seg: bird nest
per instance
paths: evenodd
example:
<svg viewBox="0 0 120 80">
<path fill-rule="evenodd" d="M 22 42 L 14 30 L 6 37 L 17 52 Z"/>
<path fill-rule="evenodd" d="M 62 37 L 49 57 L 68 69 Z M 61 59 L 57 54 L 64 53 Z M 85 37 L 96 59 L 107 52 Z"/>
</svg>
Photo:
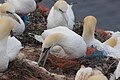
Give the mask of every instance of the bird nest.
<svg viewBox="0 0 120 80">
<path fill-rule="evenodd" d="M 112 58 L 93 58 L 85 57 L 77 59 L 72 60 L 59 58 L 52 55 L 49 55 L 48 59 L 47 60 L 46 64 L 44 67 L 46 70 L 50 72 L 48 76 L 48 72 L 46 72 L 41 68 L 37 67 L 39 66 L 29 64 L 29 61 L 27 60 L 36 61 L 37 63 L 41 50 L 41 43 L 37 42 L 37 41 L 30 37 L 29 37 L 28 33 L 31 32 L 29 33 L 41 34 L 46 28 L 46 22 L 47 10 L 49 10 L 45 8 L 45 10 L 41 4 L 39 4 L 38 9 L 34 11 L 35 12 L 29 14 L 28 17 L 29 21 L 26 30 L 26 32 L 20 36 L 17 36 L 17 37 L 22 43 L 24 47 L 20 52 L 20 54 L 22 57 L 23 58 L 18 58 L 12 62 L 10 64 L 8 70 L 3 73 L 0 74 L 0 80 L 57 80 L 55 76 L 62 75 L 64 75 L 64 79 L 62 80 L 74 80 L 76 73 L 80 68 L 81 65 L 89 66 L 93 68 L 97 68 L 101 70 L 109 79 L 110 75 L 110 74 L 114 72 L 118 63 L 118 61 Z M 108 33 L 107 33 L 103 30 L 97 29 L 95 33 L 95 37 L 98 39 L 102 42 L 103 42 L 110 37 Z M 83 24 L 78 21 L 75 26 L 74 31 L 79 34 L 81 35 L 83 30 L 82 25 Z M 55 75 L 54 75 L 50 73 L 55 73 Z M 42 6 L 42 8 L 40 7 Z M 80 26 L 82 27 L 79 27 Z"/>
</svg>

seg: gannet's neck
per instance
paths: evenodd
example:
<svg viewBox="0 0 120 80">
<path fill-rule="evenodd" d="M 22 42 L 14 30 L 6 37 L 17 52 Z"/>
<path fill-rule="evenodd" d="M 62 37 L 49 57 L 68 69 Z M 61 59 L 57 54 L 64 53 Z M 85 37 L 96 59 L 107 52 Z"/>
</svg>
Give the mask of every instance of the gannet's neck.
<svg viewBox="0 0 120 80">
<path fill-rule="evenodd" d="M 91 46 L 93 41 L 94 41 L 94 33 L 95 29 L 85 28 L 85 26 L 83 32 L 82 36 L 88 47 L 90 47 Z"/>
</svg>

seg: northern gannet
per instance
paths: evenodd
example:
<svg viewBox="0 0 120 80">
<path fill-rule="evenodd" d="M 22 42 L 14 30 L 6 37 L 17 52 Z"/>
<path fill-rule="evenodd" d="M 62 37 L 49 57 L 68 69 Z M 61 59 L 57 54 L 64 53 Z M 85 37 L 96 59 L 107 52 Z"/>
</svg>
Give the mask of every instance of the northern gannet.
<svg viewBox="0 0 120 80">
<path fill-rule="evenodd" d="M 90 68 L 92 67 L 87 67 L 81 66 L 81 67 L 77 72 L 75 78 L 75 80 L 108 80 L 106 76 L 100 71 L 95 69 Z"/>
<path fill-rule="evenodd" d="M 51 9 L 47 18 L 47 29 L 49 29 L 54 28 L 59 26 L 63 26 L 67 27 L 72 30 L 73 28 L 74 22 L 74 18 L 75 20 L 74 14 L 72 9 L 72 5 L 70 5 L 64 0 L 58 0 Z"/>
<path fill-rule="evenodd" d="M 95 48 L 100 51 L 102 51 L 103 55 L 108 57 L 112 57 L 119 60 L 120 58 L 120 32 L 113 33 L 112 37 L 107 40 L 106 41 L 102 43 L 96 39 L 94 37 L 94 33 L 97 21 L 95 17 L 91 16 L 87 16 L 86 18 L 85 16 L 84 23 L 84 30 L 87 30 L 85 31 L 84 31 L 82 36 L 85 41 L 87 45 L 87 47 L 93 46 Z M 119 63 L 117 67 L 117 68 L 114 73 L 116 78 L 117 80 L 119 76 L 120 77 L 118 69 L 119 71 L 120 67 L 120 60 Z M 90 34 L 85 33 L 87 32 Z M 88 36 L 90 37 L 87 37 Z"/>
<path fill-rule="evenodd" d="M 5 71 L 8 67 L 9 61 L 11 61 L 15 58 L 18 53 L 18 51 L 22 48 L 21 45 L 20 41 L 17 45 L 16 42 L 17 41 L 19 40 L 15 39 L 12 39 L 12 37 L 10 41 L 10 37 L 8 37 L 10 33 L 10 32 L 12 29 L 14 25 L 13 22 L 14 22 L 12 18 L 5 16 L 0 16 L 0 72 L 1 72 Z"/>
<path fill-rule="evenodd" d="M 62 53 L 66 55 L 62 55 L 63 58 L 72 59 L 78 58 L 84 56 L 86 56 L 85 51 L 86 53 L 87 48 L 86 44 L 82 37 L 77 34 L 71 30 L 66 27 L 62 26 L 57 27 L 52 29 L 45 30 L 42 34 L 43 37 L 44 35 L 44 39 L 42 47 L 42 52 L 39 59 L 38 63 L 40 64 L 40 63 L 44 58 L 44 61 L 42 65 L 45 65 L 46 60 L 48 56 L 49 52 L 52 53 L 52 49 L 60 49 L 61 52 L 64 52 Z M 58 56 L 60 53 L 60 58 L 61 56 L 60 52 L 58 55 L 57 53 Z"/>
<path fill-rule="evenodd" d="M 0 7 L 0 72 L 1 72 L 5 71 L 8 67 L 9 61 L 12 61 L 14 58 L 15 60 L 15 58 L 19 51 L 22 47 L 20 42 L 14 37 L 11 37 L 9 36 L 11 31 L 14 27 L 14 20 L 18 21 L 19 24 L 19 22 L 17 18 L 14 14 L 14 13 L 8 11 L 6 10 L 10 8 L 12 10 L 10 7 L 8 7 L 4 6 L 8 4 L 6 3 L 3 4 L 1 4 Z M 11 15 L 12 17 L 12 18 L 10 17 Z"/>
</svg>

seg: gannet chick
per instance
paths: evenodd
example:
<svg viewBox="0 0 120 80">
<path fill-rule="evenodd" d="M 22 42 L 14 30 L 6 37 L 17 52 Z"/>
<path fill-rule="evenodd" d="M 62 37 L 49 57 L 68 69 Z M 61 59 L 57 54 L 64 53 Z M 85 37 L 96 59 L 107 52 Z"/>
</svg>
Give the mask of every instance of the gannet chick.
<svg viewBox="0 0 120 80">
<path fill-rule="evenodd" d="M 5 0 L 5 1 L 10 3 L 14 6 L 15 10 L 16 13 L 21 14 L 27 14 L 34 11 L 36 8 L 36 4 L 35 0 Z"/>
<path fill-rule="evenodd" d="M 73 59 L 81 57 L 87 55 L 85 54 L 86 50 L 86 44 L 81 36 L 80 36 L 66 27 L 61 26 L 51 29 L 45 31 L 42 35 L 44 35 L 45 39 L 43 42 L 42 48 L 42 52 L 39 59 L 38 63 L 40 64 L 41 61 L 44 60 L 42 65 L 45 65 L 46 60 L 50 51 L 51 51 L 53 47 L 57 45 L 58 46 L 59 46 L 63 49 L 66 54 L 66 58 L 69 59 Z M 65 56 L 64 54 L 63 56 Z"/>
<path fill-rule="evenodd" d="M 47 29 L 49 29 L 54 28 L 59 26 L 63 26 L 67 27 L 72 30 L 73 29 L 74 21 L 74 14 L 72 9 L 72 5 L 69 5 L 66 1 L 62 0 L 58 0 L 51 9 L 47 18 Z"/>
<path fill-rule="evenodd" d="M 75 80 L 108 80 L 106 76 L 105 77 L 103 73 L 102 75 L 102 72 L 98 70 L 92 69 L 91 67 L 87 67 L 81 66 L 81 67 L 77 72 L 75 78 Z"/>
<path fill-rule="evenodd" d="M 14 27 L 12 31 L 13 33 L 13 35 L 20 35 L 24 32 L 25 28 L 25 25 L 21 18 L 15 13 L 15 9 L 14 9 L 13 5 L 7 2 L 2 4 L 1 3 L 0 10 L 0 15 L 3 16 L 7 16 L 13 18 L 14 22 Z M 12 16 L 11 14 L 12 12 Z M 14 14 L 14 15 L 13 16 L 13 14 Z"/>
<path fill-rule="evenodd" d="M 55 56 L 61 58 L 68 58 L 66 57 L 67 55 L 62 47 L 58 45 L 57 47 L 57 45 L 55 46 L 51 49 L 50 53 Z"/>
</svg>

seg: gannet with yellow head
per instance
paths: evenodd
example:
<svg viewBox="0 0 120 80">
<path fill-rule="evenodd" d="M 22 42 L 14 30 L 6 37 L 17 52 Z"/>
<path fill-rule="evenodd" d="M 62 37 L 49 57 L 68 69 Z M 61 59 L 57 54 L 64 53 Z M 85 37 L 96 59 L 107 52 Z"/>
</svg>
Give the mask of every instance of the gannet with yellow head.
<svg viewBox="0 0 120 80">
<path fill-rule="evenodd" d="M 96 69 L 92 69 L 91 67 L 87 67 L 81 66 L 81 67 L 77 72 L 75 78 L 75 80 L 108 80 L 106 76 L 100 71 Z"/>
<path fill-rule="evenodd" d="M 84 18 L 84 25 L 83 23 L 84 30 L 82 36 L 84 40 L 86 43 L 87 47 L 88 47 L 92 46 L 97 48 L 98 50 L 103 51 L 104 51 L 106 56 L 107 55 L 114 57 L 119 57 L 117 56 L 116 56 L 119 50 L 112 47 L 118 46 L 120 46 L 115 44 L 119 44 L 116 42 L 120 41 L 116 38 L 118 35 L 117 33 L 116 36 L 114 36 L 109 39 L 103 43 L 102 44 L 99 40 L 95 39 L 94 35 L 95 29 L 97 23 L 97 19 L 93 16 L 88 16 Z M 116 53 L 114 55 L 111 53 Z"/>
<path fill-rule="evenodd" d="M 54 28 L 59 26 L 63 26 L 67 27 L 72 30 L 73 29 L 74 21 L 74 14 L 72 9 L 72 5 L 70 5 L 64 0 L 58 0 L 51 9 L 47 18 L 47 29 L 49 29 Z"/>
<path fill-rule="evenodd" d="M 16 51 L 21 49 L 21 45 L 20 41 L 18 46 L 18 43 L 15 42 L 19 40 L 16 39 L 12 39 L 13 42 L 11 43 L 9 40 L 14 37 L 9 37 L 11 31 L 14 27 L 14 20 L 17 20 L 17 16 L 16 18 L 13 13 L 6 10 L 5 9 L 8 9 L 4 7 L 4 9 L 3 8 L 3 4 L 1 4 L 0 7 L 0 72 L 1 72 L 5 71 L 8 67 L 9 61 L 14 60 L 12 59 L 16 57 L 15 56 L 19 53 L 16 53 L 19 51 Z M 13 18 L 9 17 L 9 15 L 13 16 Z M 5 3 L 4 5 L 6 5 Z M 17 49 L 14 49 L 15 48 Z"/>
<path fill-rule="evenodd" d="M 42 34 L 42 37 L 43 35 L 45 39 L 44 39 L 42 47 L 42 52 L 39 59 L 38 63 L 40 64 L 42 61 L 43 60 L 44 60 L 42 65 L 45 65 L 46 60 L 48 56 L 49 52 L 52 53 L 52 49 L 54 49 L 54 47 L 58 46 L 60 46 L 60 48 L 56 47 L 58 48 L 56 49 L 61 49 L 65 51 L 61 51 L 65 53 L 65 55 L 61 55 L 60 53 L 60 55 L 62 58 L 73 59 L 81 57 L 86 55 L 85 53 L 87 48 L 86 45 L 86 44 L 82 37 L 77 34 L 71 30 L 66 27 L 62 26 L 57 27 L 52 29 L 45 30 Z M 59 55 L 58 53 L 57 55 Z"/>
<path fill-rule="evenodd" d="M 15 9 L 13 5 L 8 2 L 1 4 L 1 11 L 0 15 L 3 16 L 8 16 L 13 18 L 14 22 L 14 27 L 12 31 L 13 33 L 13 35 L 20 35 L 24 32 L 25 28 L 25 25 L 21 18 L 15 13 Z M 7 14 L 6 15 L 6 13 L 7 13 Z M 12 15 L 11 16 L 11 14 L 12 14 Z"/>
<path fill-rule="evenodd" d="M 120 32 L 117 32 L 113 34 L 111 38 L 110 38 L 104 42 L 102 43 L 94 38 L 94 33 L 96 25 L 96 21 L 95 17 L 91 16 L 87 16 L 86 18 L 85 16 L 84 23 L 84 30 L 87 30 L 85 31 L 84 31 L 82 36 L 86 43 L 89 48 L 91 45 L 92 45 L 100 51 L 102 51 L 105 56 L 114 57 L 112 58 L 120 59 L 120 52 L 119 54 L 120 50 Z M 119 76 L 120 78 L 120 72 L 119 74 L 120 66 L 120 60 L 119 63 L 116 70 L 115 70 L 114 74 L 116 78 L 117 80 Z M 90 80 L 92 80 L 91 78 Z M 88 33 L 85 33 L 86 32 Z"/>
<path fill-rule="evenodd" d="M 111 38 L 110 38 L 104 42 L 102 43 L 96 39 L 95 39 L 94 35 L 95 29 L 97 23 L 97 19 L 93 16 L 88 16 L 84 18 L 84 25 L 83 26 L 84 28 L 82 36 L 83 38 L 86 43 L 87 47 L 88 47 L 92 46 L 96 48 L 97 50 L 102 51 L 103 55 L 106 56 L 112 57 L 118 59 L 120 59 L 120 52 L 119 54 L 120 50 L 120 47 L 119 49 L 120 45 L 120 32 L 117 32 L 113 34 Z M 119 74 L 120 66 L 120 60 L 119 63 L 116 70 L 115 70 L 114 74 L 116 78 L 117 80 L 119 76 L 120 78 L 120 72 Z M 94 78 L 95 78 L 98 80 L 97 78 L 98 77 L 99 77 L 101 76 L 97 76 L 97 77 L 93 77 L 88 80 L 94 80 Z"/>
<path fill-rule="evenodd" d="M 3 17 L 0 17 L 0 72 L 5 71 L 7 69 L 9 61 L 9 56 L 8 58 L 7 51 L 6 52 L 7 49 L 7 45 L 8 35 L 9 35 L 11 30 L 12 30 L 14 24 L 13 23 L 11 18 L 5 16 L 1 16 Z"/>
</svg>

